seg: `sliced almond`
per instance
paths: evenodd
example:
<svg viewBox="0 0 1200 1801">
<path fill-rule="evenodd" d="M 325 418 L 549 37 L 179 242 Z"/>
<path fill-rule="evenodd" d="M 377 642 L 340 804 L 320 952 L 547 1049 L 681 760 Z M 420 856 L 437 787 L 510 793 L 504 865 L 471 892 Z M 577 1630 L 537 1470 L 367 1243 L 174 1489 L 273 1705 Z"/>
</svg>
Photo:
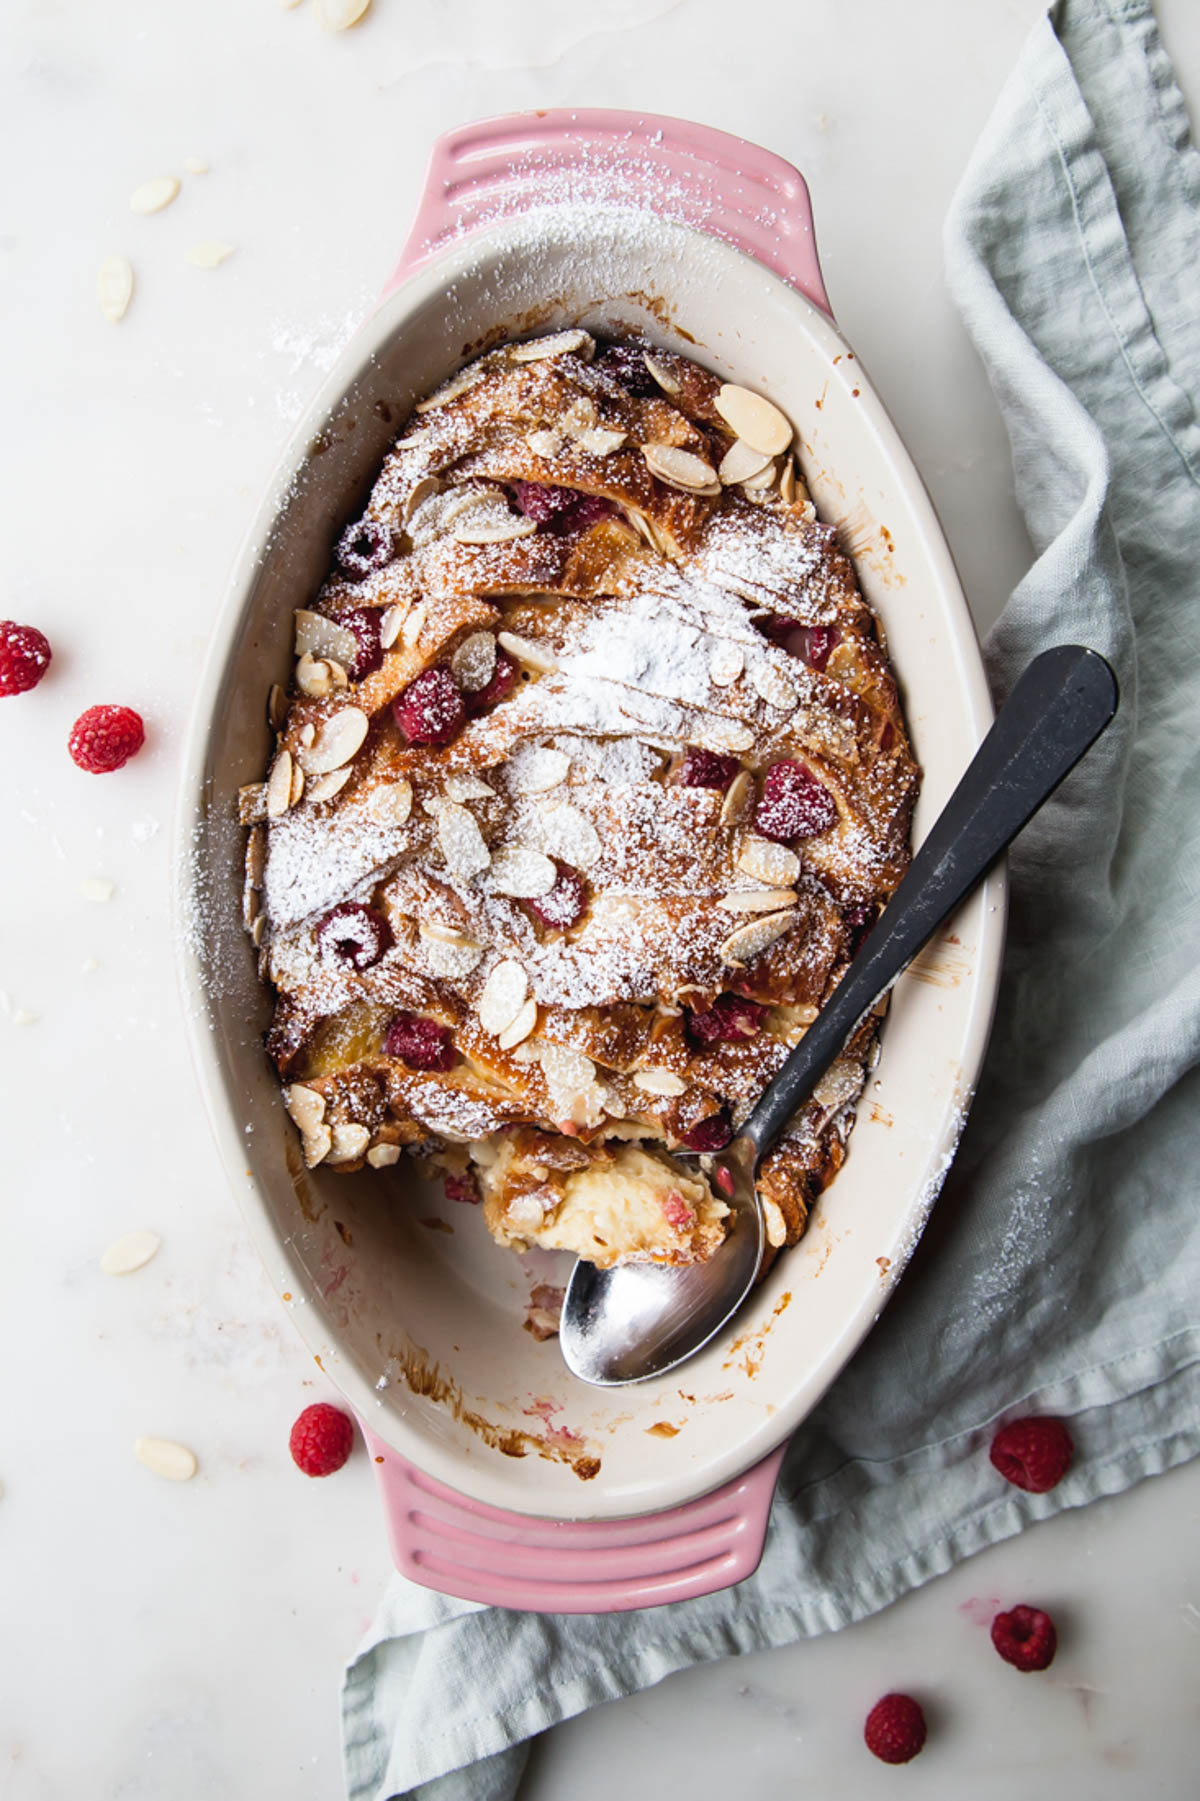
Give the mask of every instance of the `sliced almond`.
<svg viewBox="0 0 1200 1801">
<path fill-rule="evenodd" d="M 503 631 L 497 635 L 497 644 L 520 663 L 540 673 L 551 673 L 558 669 L 558 664 L 553 652 L 546 647 L 511 632 Z"/>
<path fill-rule="evenodd" d="M 720 486 L 716 472 L 706 460 L 690 452 L 666 444 L 650 443 L 642 447 L 643 457 L 652 474 L 669 485 L 690 493 L 717 493 Z"/>
<path fill-rule="evenodd" d="M 503 846 L 493 855 L 490 876 L 493 888 L 500 893 L 516 898 L 537 898 L 549 894 L 557 879 L 557 868 L 552 860 L 538 851 L 519 845 Z"/>
<path fill-rule="evenodd" d="M 510 1025 L 497 1035 L 497 1040 L 501 1049 L 510 1050 L 524 1042 L 532 1033 L 536 1027 L 538 1019 L 538 1009 L 536 1001 L 531 995 L 524 1003 Z"/>
<path fill-rule="evenodd" d="M 742 673 L 745 666 L 745 654 L 741 646 L 729 641 L 722 641 L 715 646 L 709 656 L 709 675 L 715 686 L 730 687 Z"/>
<path fill-rule="evenodd" d="M 266 817 L 266 783 L 256 783 L 243 786 L 238 791 L 238 822 L 245 825 L 253 825 Z"/>
<path fill-rule="evenodd" d="M 741 484 L 744 493 L 753 494 L 764 493 L 773 487 L 776 477 L 776 466 L 773 460 L 768 460 L 765 466 L 756 474 L 743 480 Z"/>
<path fill-rule="evenodd" d="M 381 646 L 385 651 L 391 648 L 400 634 L 408 608 L 402 605 L 394 605 L 386 610 L 382 615 L 380 639 Z"/>
<path fill-rule="evenodd" d="M 597 426 L 599 419 L 596 403 L 590 395 L 580 394 L 570 404 L 560 418 L 559 425 L 567 434 L 576 439 L 583 433 Z"/>
<path fill-rule="evenodd" d="M 191 1479 L 197 1471 L 197 1460 L 193 1451 L 178 1443 L 159 1438 L 140 1436 L 134 1440 L 134 1455 L 141 1464 L 154 1474 L 165 1479 L 179 1482 Z"/>
<path fill-rule="evenodd" d="M 187 253 L 187 261 L 193 266 L 204 269 L 216 269 L 235 252 L 235 246 L 219 240 L 204 240 L 190 247 Z"/>
<path fill-rule="evenodd" d="M 714 403 L 718 412 L 738 438 L 742 439 L 754 449 L 773 457 L 789 448 L 793 434 L 791 423 L 781 411 L 764 397 L 736 384 L 724 384 L 719 390 Z"/>
<path fill-rule="evenodd" d="M 308 799 L 311 804 L 321 804 L 335 797 L 348 782 L 353 772 L 349 765 L 316 778 L 308 787 Z"/>
<path fill-rule="evenodd" d="M 626 432 L 597 425 L 578 434 L 576 440 L 581 449 L 593 456 L 604 457 L 623 447 L 627 441 Z"/>
<path fill-rule="evenodd" d="M 490 865 L 490 854 L 474 816 L 462 805 L 448 801 L 439 810 L 437 818 L 437 834 L 449 873 L 455 879 L 465 883 Z"/>
<path fill-rule="evenodd" d="M 484 947 L 457 933 L 445 933 L 442 928 L 422 925 L 418 931 L 426 966 L 430 974 L 452 980 L 463 980 L 477 967 L 484 954 Z"/>
<path fill-rule="evenodd" d="M 564 782 L 570 770 L 571 758 L 567 753 L 548 747 L 537 747 L 523 751 L 519 758 L 509 765 L 509 786 L 515 793 L 534 794 L 550 791 Z"/>
<path fill-rule="evenodd" d="M 84 879 L 79 885 L 80 896 L 90 902 L 102 904 L 110 902 L 116 891 L 115 883 L 103 878 L 93 877 Z"/>
<path fill-rule="evenodd" d="M 537 824 L 538 835 L 542 848 L 551 856 L 556 856 L 578 868 L 587 868 L 600 857 L 602 848 L 601 841 L 595 827 L 587 816 L 576 808 L 566 804 L 560 804 L 542 815 Z"/>
<path fill-rule="evenodd" d="M 542 428 L 529 433 L 525 440 L 527 448 L 534 457 L 541 459 L 552 459 L 558 456 L 565 441 L 562 432 L 557 430 Z"/>
<path fill-rule="evenodd" d="M 795 500 L 797 492 L 797 474 L 795 461 L 793 457 L 788 457 L 784 462 L 780 479 L 780 489 L 781 497 L 786 503 L 790 504 Z"/>
<path fill-rule="evenodd" d="M 741 967 L 785 934 L 795 922 L 794 910 L 766 915 L 737 928 L 720 946 L 719 954 L 723 962 L 733 967 Z"/>
<path fill-rule="evenodd" d="M 632 1079 L 634 1085 L 645 1092 L 666 1097 L 676 1097 L 687 1092 L 687 1085 L 677 1074 L 663 1067 L 649 1067 L 635 1073 Z"/>
<path fill-rule="evenodd" d="M 208 173 L 210 167 L 206 159 L 195 155 L 191 155 L 183 157 L 183 167 L 188 174 L 198 175 Z"/>
<path fill-rule="evenodd" d="M 716 905 L 723 910 L 735 914 L 759 914 L 772 912 L 795 903 L 797 896 L 794 890 L 772 888 L 760 890 L 742 890 L 729 892 L 717 900 Z"/>
<path fill-rule="evenodd" d="M 400 1147 L 394 1144 L 382 1143 L 368 1150 L 366 1160 L 371 1167 L 379 1169 L 392 1166 L 398 1162 L 401 1154 Z"/>
<path fill-rule="evenodd" d="M 423 414 L 447 404 L 475 386 L 482 376 L 482 369 L 476 363 L 451 378 L 431 395 L 416 403 L 415 410 L 418 414 Z"/>
<path fill-rule="evenodd" d="M 129 260 L 121 256 L 111 256 L 102 262 L 97 273 L 97 293 L 102 312 L 110 322 L 117 323 L 124 317 L 132 298 L 134 283 L 134 272 Z"/>
<path fill-rule="evenodd" d="M 248 835 L 245 860 L 245 868 L 246 880 L 256 887 L 261 887 L 265 872 L 266 860 L 267 838 L 265 827 L 261 823 L 255 825 Z"/>
<path fill-rule="evenodd" d="M 366 811 L 376 824 L 391 826 L 403 826 L 411 815 L 413 792 L 411 784 L 406 778 L 377 788 L 372 791 L 366 803 Z"/>
<path fill-rule="evenodd" d="M 292 773 L 289 796 L 289 806 L 296 806 L 303 796 L 305 785 L 305 772 L 298 762 L 293 761 Z M 300 736 L 303 742 L 304 736 L 303 730 Z"/>
<path fill-rule="evenodd" d="M 544 337 L 510 347 L 508 355 L 511 361 L 518 363 L 528 363 L 569 354 L 581 355 L 584 361 L 590 362 L 595 352 L 595 341 L 588 332 L 579 328 L 572 328 Z"/>
<path fill-rule="evenodd" d="M 328 1160 L 335 1163 L 349 1161 L 362 1157 L 369 1145 L 370 1133 L 367 1127 L 355 1122 L 335 1124 L 331 1127 L 331 1147 L 328 1153 Z"/>
<path fill-rule="evenodd" d="M 462 948 L 470 944 L 471 940 L 456 928 L 435 921 L 421 924 L 419 928 L 419 934 L 422 940 L 436 942 Z"/>
<path fill-rule="evenodd" d="M 453 536 L 457 542 L 472 545 L 483 545 L 513 541 L 534 535 L 539 528 L 532 518 L 513 513 L 478 509 L 455 526 Z"/>
<path fill-rule="evenodd" d="M 775 708 L 794 708 L 798 699 L 797 693 L 791 682 L 770 662 L 766 660 L 754 663 L 750 672 L 751 684 L 764 701 Z"/>
<path fill-rule="evenodd" d="M 799 876 L 801 865 L 800 857 L 786 846 L 761 837 L 751 836 L 744 841 L 738 853 L 737 866 L 745 874 L 764 883 L 780 888 L 790 888 Z"/>
<path fill-rule="evenodd" d="M 738 821 L 746 810 L 754 791 L 754 778 L 750 771 L 742 770 L 733 780 L 723 799 L 720 815 L 720 824 L 729 825 Z"/>
<path fill-rule="evenodd" d="M 119 1276 L 133 1273 L 148 1264 L 156 1254 L 161 1244 L 159 1236 L 151 1230 L 136 1230 L 125 1234 L 107 1247 L 99 1261 L 100 1270 L 107 1275 Z"/>
<path fill-rule="evenodd" d="M 451 670 L 460 688 L 467 692 L 476 692 L 486 687 L 492 678 L 495 668 L 497 650 L 495 636 L 486 630 L 469 634 L 456 648 L 450 659 Z"/>
<path fill-rule="evenodd" d="M 293 768 L 293 760 L 289 751 L 285 749 L 280 752 L 271 769 L 267 784 L 267 814 L 270 819 L 281 818 L 287 811 L 290 805 Z"/>
<path fill-rule="evenodd" d="M 477 1013 L 483 1030 L 493 1036 L 497 1036 L 513 1024 L 528 995 L 528 977 L 522 965 L 511 958 L 497 964 L 489 974 L 477 1003 Z"/>
<path fill-rule="evenodd" d="M 332 1135 L 330 1126 L 322 1124 L 310 1132 L 302 1132 L 302 1148 L 307 1168 L 314 1168 L 327 1157 L 332 1147 Z"/>
<path fill-rule="evenodd" d="M 246 882 L 243 888 L 242 919 L 244 929 L 249 933 L 252 929 L 259 915 L 261 906 L 259 892 L 250 884 Z"/>
<path fill-rule="evenodd" d="M 315 13 L 318 24 L 328 32 L 341 32 L 356 24 L 366 13 L 370 5 L 370 0 L 316 0 Z"/>
<path fill-rule="evenodd" d="M 428 442 L 432 435 L 432 427 L 417 427 L 402 439 L 397 439 L 392 447 L 393 452 L 405 452 L 422 446 Z"/>
<path fill-rule="evenodd" d="M 305 748 L 311 747 L 315 740 L 316 734 L 316 724 L 312 721 L 308 721 L 301 726 L 298 736 L 298 743 Z"/>
<path fill-rule="evenodd" d="M 412 608 L 403 621 L 400 633 L 401 642 L 407 647 L 412 648 L 417 644 L 424 625 L 428 609 L 428 602 L 422 601 Z"/>
<path fill-rule="evenodd" d="M 722 484 L 726 486 L 746 482 L 759 475 L 771 465 L 772 460 L 769 454 L 757 450 L 738 437 L 721 462 L 718 473 Z"/>
<path fill-rule="evenodd" d="M 301 693 L 310 698 L 326 698 L 333 690 L 333 682 L 329 662 L 314 657 L 307 651 L 299 657 L 295 672 L 296 685 Z"/>
<path fill-rule="evenodd" d="M 260 948 L 266 935 L 267 923 L 267 917 L 265 913 L 261 913 L 253 923 L 250 934 L 251 942 L 255 949 Z"/>
<path fill-rule="evenodd" d="M 277 684 L 273 684 L 269 690 L 267 708 L 268 722 L 274 731 L 281 731 L 285 723 L 288 710 L 288 700 L 285 691 Z"/>
<path fill-rule="evenodd" d="M 353 633 L 329 617 L 304 609 L 297 609 L 294 614 L 295 632 L 294 651 L 297 659 L 308 653 L 319 658 L 333 657 L 344 665 L 353 665 L 358 653 L 358 642 Z"/>
<path fill-rule="evenodd" d="M 402 511 L 402 523 L 407 525 L 419 508 L 428 500 L 442 491 L 441 481 L 435 476 L 426 476 L 417 481 L 404 503 Z"/>
<path fill-rule="evenodd" d="M 294 1083 L 284 1089 L 284 1102 L 289 1114 L 302 1133 L 314 1132 L 324 1121 L 326 1106 L 325 1098 L 320 1092 L 304 1084 Z"/>
<path fill-rule="evenodd" d="M 341 767 L 353 757 L 361 747 L 369 731 L 369 720 L 366 714 L 356 707 L 344 707 L 321 721 L 314 744 L 305 754 L 305 763 L 309 775 L 324 774 Z"/>
<path fill-rule="evenodd" d="M 130 197 L 129 206 L 131 212 L 141 215 L 151 214 L 163 209 L 173 201 L 180 191 L 180 182 L 175 176 L 154 178 L 141 184 Z"/>
<path fill-rule="evenodd" d="M 348 687 L 348 676 L 344 667 L 336 659 L 325 659 L 329 671 L 334 691 Z"/>
<path fill-rule="evenodd" d="M 682 383 L 660 362 L 648 353 L 643 353 L 643 363 L 653 379 L 664 392 L 673 396 L 678 395 L 682 390 Z"/>
<path fill-rule="evenodd" d="M 737 719 L 717 718 L 703 721 L 702 740 L 705 748 L 711 748 L 726 752 L 741 753 L 753 747 L 756 733 L 749 727 Z"/>
<path fill-rule="evenodd" d="M 446 793 L 450 800 L 460 803 L 475 800 L 496 798 L 495 790 L 482 778 L 472 773 L 451 773 L 446 779 Z"/>
</svg>

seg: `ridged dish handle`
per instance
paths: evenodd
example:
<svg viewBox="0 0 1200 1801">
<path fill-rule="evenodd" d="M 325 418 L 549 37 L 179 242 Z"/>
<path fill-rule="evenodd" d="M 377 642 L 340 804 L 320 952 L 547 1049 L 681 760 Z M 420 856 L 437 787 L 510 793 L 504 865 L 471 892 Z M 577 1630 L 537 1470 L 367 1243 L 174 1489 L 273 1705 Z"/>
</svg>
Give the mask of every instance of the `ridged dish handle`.
<svg viewBox="0 0 1200 1801">
<path fill-rule="evenodd" d="M 790 283 L 828 315 L 833 316 L 819 267 L 808 188 L 800 173 L 780 157 L 723 131 L 670 117 L 605 109 L 526 112 L 460 126 L 435 142 L 417 215 L 408 241 L 385 292 L 450 243 L 500 220 L 553 204 L 632 207 L 699 228 L 729 242 Z"/>
<path fill-rule="evenodd" d="M 716 1592 L 751 1575 L 761 1559 L 771 1501 L 783 1453 L 783 1446 L 741 1476 L 699 1499 L 651 1515 L 595 1522 L 545 1520 L 495 1508 L 466 1497 L 416 1469 L 363 1425 L 363 1436 L 376 1468 L 395 1567 L 409 1579 L 450 1596 L 520 1610 L 559 1613 L 603 1613 L 648 1607 Z"/>
</svg>

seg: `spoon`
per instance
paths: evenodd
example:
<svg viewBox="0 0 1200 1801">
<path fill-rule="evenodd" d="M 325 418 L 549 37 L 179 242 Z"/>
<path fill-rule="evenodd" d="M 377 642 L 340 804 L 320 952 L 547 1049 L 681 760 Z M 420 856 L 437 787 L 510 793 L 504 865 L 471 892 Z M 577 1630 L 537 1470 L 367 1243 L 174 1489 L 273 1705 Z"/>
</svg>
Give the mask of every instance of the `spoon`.
<svg viewBox="0 0 1200 1801">
<path fill-rule="evenodd" d="M 766 1246 L 763 1209 L 754 1184 L 758 1167 L 854 1030 L 1104 730 L 1118 707 L 1118 688 L 1112 669 L 1096 651 L 1066 644 L 1043 652 L 1027 667 L 884 911 L 819 1014 L 725 1150 L 702 1158 L 710 1182 L 730 1205 L 727 1236 L 709 1260 L 686 1265 L 620 1264 L 604 1270 L 577 1260 L 566 1290 L 560 1328 L 561 1353 L 573 1374 L 596 1386 L 626 1385 L 661 1375 L 700 1351 L 737 1312 L 755 1284 Z"/>
</svg>

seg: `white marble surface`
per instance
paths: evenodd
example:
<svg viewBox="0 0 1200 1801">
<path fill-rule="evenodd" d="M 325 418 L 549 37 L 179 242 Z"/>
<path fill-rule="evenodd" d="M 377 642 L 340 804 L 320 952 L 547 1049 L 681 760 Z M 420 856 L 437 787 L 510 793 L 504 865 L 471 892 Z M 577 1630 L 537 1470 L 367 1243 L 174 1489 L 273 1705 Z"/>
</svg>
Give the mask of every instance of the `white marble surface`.
<svg viewBox="0 0 1200 1801">
<path fill-rule="evenodd" d="M 290 1467 L 285 1436 L 298 1407 L 328 1392 L 262 1276 L 221 1177 L 193 1089 L 175 995 L 167 928 L 167 845 L 176 759 L 198 659 L 236 546 L 291 421 L 379 287 L 403 238 L 433 132 L 469 117 L 534 105 L 607 104 L 687 114 L 764 141 L 810 175 L 828 284 L 842 324 L 871 369 L 933 491 L 979 619 L 989 620 L 1027 561 L 999 418 L 942 288 L 939 233 L 949 193 L 1040 0 L 767 0 L 741 13 L 718 0 L 619 0 L 599 6 L 375 3 L 362 27 L 337 39 L 269 0 L 149 6 L 129 0 L 10 0 L 0 13 L 0 105 L 7 177 L 0 240 L 6 521 L 3 614 L 41 624 L 55 644 L 55 667 L 38 693 L 0 708 L 4 880 L 0 887 L 0 1030 L 7 1236 L 0 1272 L 0 1560 L 0 1801 L 68 1797 L 328 1801 L 339 1794 L 337 1678 L 387 1574 L 370 1470 L 361 1452 L 338 1478 L 310 1484 Z M 882 1794 L 899 1780 L 912 1795 L 1190 1796 L 1196 1792 L 1200 1470 L 1192 1467 L 998 1548 L 868 1623 L 835 1638 L 686 1675 L 558 1731 L 537 1748 L 525 1792 L 534 1801 L 686 1787 L 693 1797 Z M 1065 1624 L 1063 1652 L 1046 1678 L 1022 1678 L 998 1663 L 965 1602 L 1045 1601 Z M 149 721 L 149 749 L 122 774 L 99 781 L 76 772 L 64 753 L 70 720 L 100 699 L 135 704 Z M 892 1685 L 911 1686 L 934 1703 L 931 1747 L 903 1779 L 871 1763 L 857 1740 L 866 1706 Z M 181 1438 L 199 1454 L 200 1474 L 186 1487 L 157 1481 L 130 1454 L 136 1433 Z M 123 325 L 106 324 L 93 297 L 96 264 L 114 250 L 134 259 L 138 293 Z M 211 162 L 165 215 L 132 218 L 127 195 L 192 154 Z M 1200 19 L 1188 0 L 1162 0 L 1163 26 L 1193 100 L 1200 90 Z M 144 1224 L 163 1235 L 159 1258 L 134 1277 L 104 1278 L 96 1259 L 113 1236 Z M 215 273 L 188 266 L 187 248 L 214 237 L 238 247 Z M 94 875 L 117 884 L 107 905 L 80 896 Z"/>
</svg>

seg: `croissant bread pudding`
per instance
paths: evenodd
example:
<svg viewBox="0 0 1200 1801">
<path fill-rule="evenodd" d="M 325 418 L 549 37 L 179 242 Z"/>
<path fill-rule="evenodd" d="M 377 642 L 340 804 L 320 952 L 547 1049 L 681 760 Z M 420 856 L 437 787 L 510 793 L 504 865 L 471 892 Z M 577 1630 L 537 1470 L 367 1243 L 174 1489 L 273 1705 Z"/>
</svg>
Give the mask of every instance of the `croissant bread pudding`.
<svg viewBox="0 0 1200 1801">
<path fill-rule="evenodd" d="M 832 529 L 818 520 L 792 458 L 793 427 L 773 404 L 681 357 L 633 340 L 604 343 L 578 329 L 490 350 L 418 406 L 384 463 L 363 516 L 344 531 L 317 599 L 297 611 L 293 686 L 271 692 L 276 745 L 265 780 L 240 792 L 247 844 L 246 922 L 277 1003 L 267 1042 L 309 1165 L 389 1167 L 409 1150 L 441 1171 L 452 1199 L 478 1201 L 499 1245 L 567 1249 L 596 1264 L 704 1260 L 721 1245 L 726 1209 L 695 1157 L 721 1148 L 812 1020 L 905 869 L 917 776 L 879 628 Z M 811 1204 L 840 1166 L 879 1025 L 866 1020 L 760 1171 L 770 1245 L 799 1238 Z"/>
</svg>

